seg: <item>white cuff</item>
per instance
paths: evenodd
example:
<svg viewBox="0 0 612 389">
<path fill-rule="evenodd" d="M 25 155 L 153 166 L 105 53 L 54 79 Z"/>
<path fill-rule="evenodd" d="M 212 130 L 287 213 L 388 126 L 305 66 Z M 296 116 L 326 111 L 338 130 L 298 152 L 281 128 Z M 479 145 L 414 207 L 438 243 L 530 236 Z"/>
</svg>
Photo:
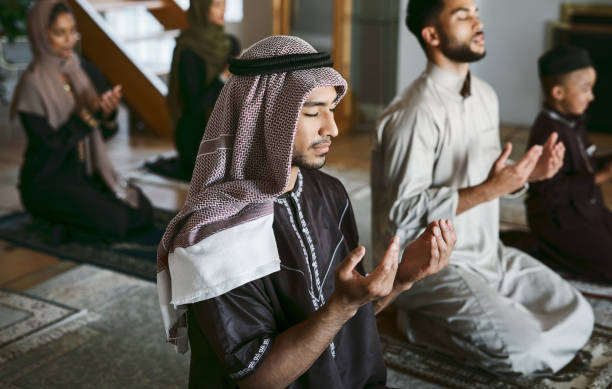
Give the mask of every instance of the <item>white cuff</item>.
<svg viewBox="0 0 612 389">
<path fill-rule="evenodd" d="M 529 187 L 529 183 L 527 182 L 525 182 L 522 188 L 510 193 L 503 196 L 505 198 L 513 199 L 514 198 L 518 198 L 520 197 L 528 191 Z"/>
</svg>

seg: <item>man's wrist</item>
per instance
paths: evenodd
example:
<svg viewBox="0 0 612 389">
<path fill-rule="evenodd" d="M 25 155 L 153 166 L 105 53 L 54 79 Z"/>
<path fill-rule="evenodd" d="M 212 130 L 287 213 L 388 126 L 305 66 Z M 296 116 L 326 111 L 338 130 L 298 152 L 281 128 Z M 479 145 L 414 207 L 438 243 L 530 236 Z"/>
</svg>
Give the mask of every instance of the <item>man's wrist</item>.
<svg viewBox="0 0 612 389">
<path fill-rule="evenodd" d="M 395 297 L 399 296 L 402 293 L 411 289 L 414 284 L 414 282 L 404 282 L 398 281 L 394 286 L 392 293 Z"/>
<path fill-rule="evenodd" d="M 529 189 L 529 183 L 525 182 L 522 187 L 516 190 L 505 195 L 503 196 L 506 198 L 510 198 L 510 199 L 514 198 L 518 198 L 524 195 Z"/>
<path fill-rule="evenodd" d="M 544 180 L 547 178 L 545 177 L 541 177 L 532 173 L 528 178 L 527 182 L 531 182 L 532 183 Z"/>
<path fill-rule="evenodd" d="M 480 203 L 488 202 L 494 200 L 499 197 L 502 196 L 497 193 L 496 189 L 496 185 L 492 182 L 488 180 L 479 185 L 478 184 L 478 189 L 481 195 L 482 196 L 480 196 L 482 200 Z"/>
<path fill-rule="evenodd" d="M 328 302 L 322 307 L 330 316 L 334 321 L 341 321 L 343 324 L 352 318 L 357 312 L 359 308 L 350 304 L 344 302 L 335 295 L 332 295 Z"/>
<path fill-rule="evenodd" d="M 396 274 L 393 287 L 391 294 L 396 294 L 398 295 L 405 291 L 409 290 L 413 286 L 415 282 L 411 276 L 412 275 L 407 275 L 403 274 L 403 270 L 400 265 Z"/>
</svg>

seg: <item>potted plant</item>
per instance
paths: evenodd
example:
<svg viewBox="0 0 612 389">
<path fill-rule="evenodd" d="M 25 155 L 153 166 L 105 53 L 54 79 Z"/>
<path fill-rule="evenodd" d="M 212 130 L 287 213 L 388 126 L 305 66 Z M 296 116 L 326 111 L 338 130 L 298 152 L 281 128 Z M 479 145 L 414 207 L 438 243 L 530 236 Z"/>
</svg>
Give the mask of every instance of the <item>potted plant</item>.
<svg viewBox="0 0 612 389">
<path fill-rule="evenodd" d="M 26 23 L 27 13 L 29 8 L 33 2 L 32 0 L 3 0 L 0 4 L 0 35 L 5 36 L 9 42 L 13 43 L 17 37 L 25 35 L 26 31 Z"/>
<path fill-rule="evenodd" d="M 3 0 L 0 4 L 0 35 L 5 36 L 9 42 L 13 43 L 17 37 L 25 35 L 26 31 L 26 19 L 28 10 L 33 1 L 31 0 Z"/>
<path fill-rule="evenodd" d="M 28 11 L 34 0 L 0 0 L 0 100 L 6 102 L 10 99 L 14 85 L 19 74 L 27 65 L 31 59 L 31 54 L 28 42 L 26 36 L 26 21 Z"/>
</svg>

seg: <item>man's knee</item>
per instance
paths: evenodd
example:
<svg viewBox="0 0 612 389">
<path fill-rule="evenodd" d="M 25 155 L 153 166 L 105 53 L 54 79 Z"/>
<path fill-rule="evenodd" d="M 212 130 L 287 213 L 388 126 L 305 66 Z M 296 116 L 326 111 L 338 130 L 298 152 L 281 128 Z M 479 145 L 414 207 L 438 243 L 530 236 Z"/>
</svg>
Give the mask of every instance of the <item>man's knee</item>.
<svg viewBox="0 0 612 389">
<path fill-rule="evenodd" d="M 529 320 L 529 315 L 523 315 L 513 310 L 514 305 L 506 306 L 473 300 L 460 301 L 463 310 L 459 309 L 452 314 L 448 314 L 423 307 L 419 310 L 407 311 L 400 309 L 398 313 L 398 327 L 411 342 L 432 348 L 454 357 L 498 373 L 516 373 L 527 374 L 556 372 L 569 363 L 579 349 L 588 341 L 594 321 L 592 311 L 588 305 L 579 303 L 581 307 L 555 325 L 552 331 L 543 330 L 536 320 Z M 485 311 L 478 311 L 475 307 L 482 308 L 483 304 L 489 308 Z"/>
</svg>

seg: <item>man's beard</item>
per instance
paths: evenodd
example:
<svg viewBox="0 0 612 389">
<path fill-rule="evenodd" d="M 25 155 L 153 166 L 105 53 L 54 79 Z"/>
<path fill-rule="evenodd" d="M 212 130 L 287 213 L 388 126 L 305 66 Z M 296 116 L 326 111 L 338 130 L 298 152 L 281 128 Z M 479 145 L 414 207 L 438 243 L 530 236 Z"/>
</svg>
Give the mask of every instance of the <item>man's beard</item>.
<svg viewBox="0 0 612 389">
<path fill-rule="evenodd" d="M 469 63 L 478 61 L 486 56 L 486 51 L 479 53 L 472 51 L 470 47 L 470 43 L 462 43 L 452 42 L 446 33 L 441 33 L 440 37 L 441 41 L 440 49 L 447 58 L 453 61 L 461 63 Z M 472 39 L 483 33 L 479 31 Z"/>
<path fill-rule="evenodd" d="M 295 150 L 292 159 L 292 165 L 308 170 L 316 170 L 320 169 L 325 165 L 326 161 L 326 154 L 322 155 L 322 161 L 315 162 L 311 162 L 307 161 L 306 156 L 301 153 L 295 153 Z M 330 142 L 330 137 L 326 137 L 313 143 L 309 146 L 309 150 L 323 143 Z"/>
<path fill-rule="evenodd" d="M 318 162 L 308 162 L 303 154 L 297 154 L 292 157 L 292 166 L 296 166 L 308 170 L 316 170 L 320 169 L 325 165 L 326 161 L 325 155 L 323 156 L 323 160 Z"/>
</svg>

